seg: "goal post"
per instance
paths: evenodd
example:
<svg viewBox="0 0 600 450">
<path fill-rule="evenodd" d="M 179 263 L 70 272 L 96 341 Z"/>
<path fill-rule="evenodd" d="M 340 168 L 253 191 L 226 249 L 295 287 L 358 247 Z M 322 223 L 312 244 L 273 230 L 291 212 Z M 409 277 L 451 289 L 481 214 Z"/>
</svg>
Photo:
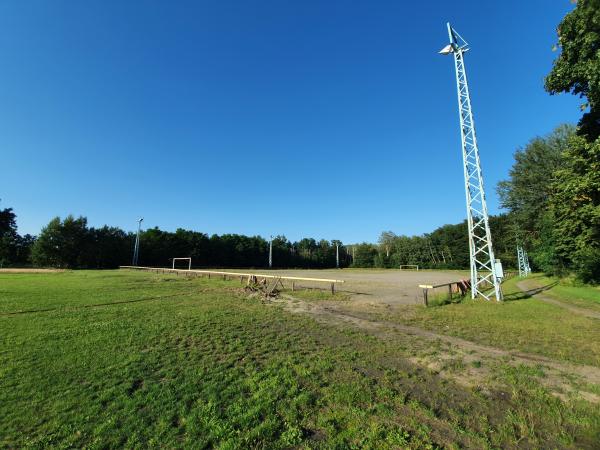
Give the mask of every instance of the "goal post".
<svg viewBox="0 0 600 450">
<path fill-rule="evenodd" d="M 417 265 L 401 265 L 399 266 L 400 270 L 414 270 L 418 271 L 419 270 L 419 266 Z"/>
<path fill-rule="evenodd" d="M 180 257 L 176 258 L 172 258 L 172 269 L 175 269 L 175 262 L 179 260 L 187 260 L 188 262 L 188 269 L 186 270 L 191 270 L 191 257 Z"/>
</svg>

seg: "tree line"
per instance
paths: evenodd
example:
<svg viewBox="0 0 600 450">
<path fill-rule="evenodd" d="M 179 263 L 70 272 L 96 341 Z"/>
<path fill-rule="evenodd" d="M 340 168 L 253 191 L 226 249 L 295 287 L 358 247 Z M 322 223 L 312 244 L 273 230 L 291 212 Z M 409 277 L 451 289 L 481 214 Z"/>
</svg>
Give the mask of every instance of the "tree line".
<svg viewBox="0 0 600 450">
<path fill-rule="evenodd" d="M 378 244 L 364 244 L 345 245 L 339 240 L 328 241 L 306 238 L 293 242 L 282 236 L 274 237 L 272 243 L 273 265 L 280 268 L 336 268 L 336 246 L 339 253 L 339 267 L 363 267 L 396 268 L 401 265 L 414 264 L 424 268 L 453 269 L 469 268 L 469 256 L 466 222 L 454 225 L 445 225 L 428 234 L 417 236 L 400 236 L 390 232 L 383 232 Z M 87 218 L 68 216 L 63 219 L 56 217 L 45 226 L 37 237 L 20 237 L 17 232 L 15 215 L 10 207 L 0 212 L 0 219 L 7 232 L 3 232 L 2 261 L 4 265 L 31 265 L 45 267 L 101 269 L 131 264 L 135 237 L 135 233 L 106 225 L 98 228 L 88 226 Z M 194 267 L 263 267 L 268 266 L 269 241 L 259 236 L 247 236 L 235 234 L 214 235 L 210 236 L 202 232 L 180 229 L 172 232 L 152 228 L 141 231 L 139 264 L 149 266 L 170 266 L 173 257 L 191 257 Z M 507 215 L 501 215 L 490 218 L 497 248 L 501 249 L 499 255 L 509 266 L 515 266 L 514 241 L 507 234 Z M 11 217 L 9 222 L 4 221 L 3 217 Z"/>
<path fill-rule="evenodd" d="M 365 243 L 349 246 L 349 251 L 354 267 L 397 268 L 403 265 L 417 265 L 421 268 L 432 269 L 468 269 L 470 262 L 468 242 L 468 227 L 466 220 L 458 224 L 449 224 L 439 227 L 431 233 L 415 236 L 397 235 L 389 230 L 381 234 L 377 244 Z M 517 262 L 515 241 L 511 233 L 508 215 L 502 214 L 495 216 L 490 216 L 490 226 L 493 239 L 496 258 L 501 260 L 505 268 L 515 269 Z"/>
<path fill-rule="evenodd" d="M 11 207 L 0 211 L 0 265 L 29 266 L 83 269 L 106 269 L 131 264 L 134 244 L 136 236 L 134 232 L 126 232 L 119 228 L 106 225 L 99 228 L 89 227 L 86 218 L 69 216 L 63 219 L 56 217 L 45 226 L 37 237 L 27 235 L 23 238 L 17 233 L 16 216 Z M 140 243 L 139 264 L 149 266 L 170 266 L 173 257 L 191 257 L 194 267 L 264 267 L 268 265 L 269 241 L 259 236 L 247 236 L 235 234 L 214 235 L 210 236 L 201 232 L 181 229 L 171 232 L 151 228 L 140 232 Z M 284 236 L 277 236 L 272 239 L 273 267 L 324 268 L 336 267 L 338 255 L 340 267 L 346 267 L 352 263 L 341 241 L 331 241 L 306 238 L 293 243 Z"/>
</svg>

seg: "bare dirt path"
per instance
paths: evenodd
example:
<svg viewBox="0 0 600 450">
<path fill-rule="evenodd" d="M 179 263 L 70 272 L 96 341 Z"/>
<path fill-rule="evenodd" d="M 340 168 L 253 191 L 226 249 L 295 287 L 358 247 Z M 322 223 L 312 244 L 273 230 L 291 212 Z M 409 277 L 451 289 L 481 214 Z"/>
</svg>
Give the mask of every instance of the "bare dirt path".
<svg viewBox="0 0 600 450">
<path fill-rule="evenodd" d="M 0 268 L 0 274 L 3 273 L 44 273 L 63 272 L 66 270 L 62 269 L 51 269 L 31 268 Z"/>
<path fill-rule="evenodd" d="M 600 367 L 577 365 L 554 360 L 538 355 L 506 350 L 479 344 L 460 338 L 442 334 L 416 327 L 383 320 L 374 320 L 361 316 L 360 312 L 350 312 L 346 309 L 340 310 L 333 301 L 325 304 L 301 300 L 287 295 L 272 301 L 281 304 L 288 312 L 299 314 L 306 314 L 321 322 L 356 328 L 383 339 L 397 341 L 405 345 L 410 340 L 410 361 L 427 368 L 462 385 L 473 387 L 489 383 L 495 367 L 508 364 L 514 366 L 523 365 L 536 368 L 543 367 L 543 376 L 539 380 L 557 396 L 564 399 L 574 396 L 579 396 L 596 403 L 600 402 L 600 395 L 585 390 L 585 384 L 600 385 Z M 460 364 L 461 371 L 447 369 Z"/>
<path fill-rule="evenodd" d="M 584 316 L 589 318 L 600 319 L 600 312 L 580 307 L 574 306 L 562 301 L 550 297 L 543 294 L 541 291 L 533 294 L 533 297 L 537 299 L 565 309 L 576 314 Z M 530 292 L 533 290 L 540 289 L 543 287 L 531 280 L 525 280 L 517 283 L 518 288 L 525 292 Z"/>
</svg>

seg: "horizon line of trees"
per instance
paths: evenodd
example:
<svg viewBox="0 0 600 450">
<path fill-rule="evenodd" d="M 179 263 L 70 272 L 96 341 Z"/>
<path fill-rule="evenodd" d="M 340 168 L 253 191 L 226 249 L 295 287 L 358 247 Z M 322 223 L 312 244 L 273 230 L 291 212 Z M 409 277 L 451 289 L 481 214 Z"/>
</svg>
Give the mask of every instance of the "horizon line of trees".
<svg viewBox="0 0 600 450">
<path fill-rule="evenodd" d="M 338 245 L 340 267 L 387 268 L 396 268 L 402 265 L 415 264 L 422 268 L 463 269 L 470 267 L 466 220 L 459 224 L 442 226 L 430 233 L 417 236 L 397 235 L 390 231 L 382 233 L 378 244 L 365 243 L 345 245 L 339 240 L 328 241 L 305 238 L 295 242 L 290 241 L 284 236 L 273 237 L 273 266 L 279 268 L 336 268 L 336 245 Z M 43 228 L 38 236 L 20 237 L 16 230 L 16 216 L 10 207 L 0 212 L 0 217 L 11 216 L 5 228 L 11 230 L 0 239 L 0 265 L 31 265 L 42 267 L 101 269 L 131 264 L 136 233 L 105 225 L 99 228 L 89 227 L 85 217 L 76 218 L 70 215 L 64 219 L 54 218 Z M 202 232 L 180 229 L 174 232 L 164 231 L 157 227 L 144 230 L 140 233 L 140 251 L 138 264 L 148 266 L 170 266 L 173 257 L 191 257 L 193 267 L 266 267 L 268 262 L 269 241 L 259 236 L 248 236 L 236 234 L 208 235 Z M 514 246 L 505 232 L 508 228 L 506 215 L 491 216 L 490 223 L 494 234 L 498 257 L 503 259 L 505 265 L 513 268 L 516 260 Z"/>
<path fill-rule="evenodd" d="M 11 207 L 0 211 L 0 266 L 31 265 L 42 267 L 81 269 L 106 269 L 131 264 L 136 233 L 105 225 L 98 228 L 88 226 L 87 218 L 69 215 L 63 220 L 57 216 L 45 226 L 37 237 L 27 235 L 26 246 L 18 244 L 24 239 L 17 234 L 16 217 Z M 156 227 L 144 230 L 140 234 L 139 265 L 164 267 L 170 265 L 173 257 L 191 257 L 193 267 L 268 267 L 269 241 L 259 236 L 248 236 L 236 234 L 208 235 L 201 232 L 179 229 L 174 232 L 163 231 Z M 336 245 L 338 246 L 340 267 L 346 267 L 352 263 L 344 245 L 339 241 L 316 240 L 308 237 L 296 242 L 288 241 L 285 236 L 275 236 L 272 241 L 273 267 L 324 268 L 336 267 Z"/>
</svg>

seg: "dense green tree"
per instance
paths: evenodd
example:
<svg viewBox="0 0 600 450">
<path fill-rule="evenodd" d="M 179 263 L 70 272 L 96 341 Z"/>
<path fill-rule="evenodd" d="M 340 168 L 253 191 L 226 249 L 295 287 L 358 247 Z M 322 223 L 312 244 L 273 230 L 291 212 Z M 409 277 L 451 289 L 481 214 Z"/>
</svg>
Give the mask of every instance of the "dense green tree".
<svg viewBox="0 0 600 450">
<path fill-rule="evenodd" d="M 554 174 L 564 163 L 563 154 L 568 147 L 569 140 L 575 133 L 575 127 L 568 125 L 560 125 L 548 136 L 534 138 L 523 148 L 518 149 L 514 154 L 515 161 L 509 172 L 509 179 L 499 182 L 497 189 L 502 207 L 510 211 L 515 227 L 514 234 L 527 243 L 539 239 L 540 226 L 548 209 L 550 200 L 553 190 L 552 185 Z"/>
<path fill-rule="evenodd" d="M 576 136 L 572 140 L 568 150 L 565 155 L 566 165 L 555 173 L 557 178 L 553 185 L 555 189 L 551 203 L 555 224 L 555 231 L 556 253 L 562 264 L 572 267 L 583 281 L 600 283 L 600 138 L 590 143 L 583 137 Z"/>
<path fill-rule="evenodd" d="M 16 219 L 16 214 L 14 213 L 12 208 L 6 208 L 4 209 L 0 209 L 0 267 L 10 263 L 13 258 L 16 242 L 18 237 Z"/>
<path fill-rule="evenodd" d="M 364 268 L 375 267 L 375 260 L 378 254 L 378 251 L 376 246 L 372 244 L 366 243 L 359 244 L 353 245 L 353 251 L 354 257 L 352 265 L 354 267 L 362 267 Z"/>
<path fill-rule="evenodd" d="M 512 247 L 516 246 L 517 242 L 521 243 L 529 253 L 534 266 L 548 272 L 559 272 L 562 266 L 556 258 L 554 230 L 554 217 L 549 208 L 555 189 L 553 184 L 556 178 L 556 172 L 566 164 L 565 153 L 569 147 L 571 138 L 575 135 L 575 127 L 568 125 L 561 125 L 547 136 L 534 138 L 524 148 L 516 150 L 514 163 L 509 173 L 509 179 L 498 183 L 498 191 L 501 205 L 511 213 L 502 233 L 493 232 L 493 236 L 504 236 L 509 235 L 512 239 Z M 508 249 L 510 245 L 504 249 L 504 260 L 509 254 Z"/>
<path fill-rule="evenodd" d="M 29 234 L 22 235 L 17 235 L 14 247 L 13 260 L 12 258 L 11 263 L 19 266 L 26 266 L 31 264 L 31 250 L 35 241 L 35 237 Z"/>
<path fill-rule="evenodd" d="M 87 248 L 86 254 L 82 261 L 82 265 L 89 268 L 115 268 L 121 265 L 126 265 L 131 256 L 134 239 L 134 235 L 129 235 L 119 228 L 106 226 L 99 228 L 92 228 L 88 231 Z"/>
<path fill-rule="evenodd" d="M 589 109 L 583 116 L 580 122 L 580 133 L 586 137 L 590 143 L 600 136 L 600 0 L 579 0 L 573 10 L 566 15 L 558 27 L 558 45 L 560 53 L 545 81 L 546 90 L 552 94 L 561 93 L 571 93 L 586 99 L 587 103 L 581 106 Z"/>
<path fill-rule="evenodd" d="M 466 220 L 458 224 L 447 224 L 440 227 L 435 230 L 430 234 L 430 238 L 433 244 L 433 248 L 438 252 L 438 261 L 441 257 L 443 267 L 451 269 L 469 268 L 468 230 Z M 497 236 L 493 233 L 494 242 Z"/>
<path fill-rule="evenodd" d="M 569 92 L 585 99 L 587 103 L 583 107 L 586 111 L 579 123 L 578 136 L 570 139 L 567 150 L 563 153 L 564 165 L 555 173 L 554 190 L 551 201 L 551 209 L 556 247 L 554 258 L 561 264 L 576 271 L 577 275 L 584 281 L 600 282 L 600 140 L 600 0 L 579 0 L 574 10 L 567 14 L 558 27 L 560 54 L 546 80 L 546 89 L 551 93 Z"/>
<path fill-rule="evenodd" d="M 32 249 L 32 258 L 35 264 L 41 266 L 48 266 L 66 268 L 71 268 L 86 267 L 88 260 L 88 253 L 91 249 L 90 244 L 90 235 L 87 226 L 87 219 L 83 217 L 75 218 L 69 214 L 63 221 L 58 217 L 54 218 L 47 226 L 43 228 Z"/>
<path fill-rule="evenodd" d="M 17 233 L 17 217 L 12 208 L 0 209 L 0 267 L 8 265 L 15 265 L 22 266 L 30 264 L 30 256 L 31 248 L 34 242 L 35 238 L 28 234 L 22 236 Z"/>
</svg>

